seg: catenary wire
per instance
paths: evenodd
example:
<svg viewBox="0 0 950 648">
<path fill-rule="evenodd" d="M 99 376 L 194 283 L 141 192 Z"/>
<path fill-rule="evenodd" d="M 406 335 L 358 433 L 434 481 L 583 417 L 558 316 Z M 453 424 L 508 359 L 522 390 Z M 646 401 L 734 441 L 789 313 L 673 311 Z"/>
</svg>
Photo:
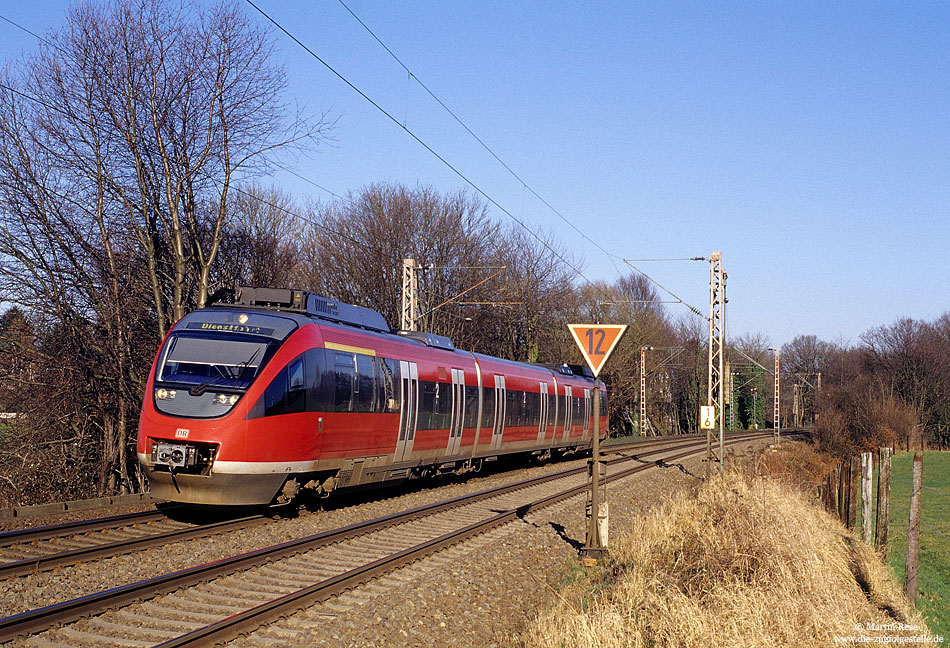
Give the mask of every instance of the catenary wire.
<svg viewBox="0 0 950 648">
<path fill-rule="evenodd" d="M 406 132 L 457 175 L 512 219 L 579 276 L 583 277 L 588 284 L 597 286 L 576 267 L 568 261 L 521 221 L 465 176 L 406 127 L 355 86 L 252 2 L 247 0 L 250 5 L 361 96 L 395 123 L 403 127 Z M 415 78 L 421 87 L 436 101 L 527 190 L 584 238 L 613 260 L 618 257 L 608 252 L 579 229 L 531 187 L 480 138 L 437 96 L 417 77 L 411 71 L 395 54 L 344 2 L 340 0 L 341 4 L 360 24 L 406 71 L 410 78 Z M 0 15 L 0 19 L 29 34 L 46 44 L 66 54 L 60 47 L 5 16 Z M 342 200 L 352 201 L 281 165 L 275 165 L 283 170 L 335 197 Z M 674 297 L 692 311 L 702 317 L 699 311 L 679 298 L 641 270 L 631 265 L 638 272 Z M 0 85 L 10 91 L 33 101 L 37 99 L 6 85 Z M 292 213 L 297 218 L 328 231 L 333 231 L 297 214 Z M 64 112 L 44 102 L 38 101 L 43 105 L 58 112 Z"/>
<path fill-rule="evenodd" d="M 253 8 L 334 75 L 396 125 L 401 128 L 414 140 L 473 189 L 519 225 L 553 255 L 597 290 L 604 292 L 602 288 L 592 281 L 578 268 L 550 245 L 540 236 L 528 227 L 524 222 L 503 206 L 472 180 L 463 173 L 411 130 L 327 62 L 301 41 L 251 0 L 244 0 Z"/>
<path fill-rule="evenodd" d="M 267 200 L 260 196 L 256 196 L 236 185 L 229 185 L 229 189 L 246 196 L 255 198 L 268 206 L 286 213 L 305 223 L 339 237 L 343 238 L 370 252 L 370 248 L 361 242 L 345 234 L 275 203 Z M 0 81 L 0 88 L 43 106 L 48 109 L 75 119 L 75 115 L 70 114 L 55 106 L 51 105 L 44 101 L 14 88 Z M 220 185 L 221 180 L 206 173 L 200 173 L 204 178 Z M 65 199 L 69 200 L 67 196 L 62 195 L 46 186 L 44 190 Z M 92 123 L 78 120 L 86 126 L 93 127 Z"/>
<path fill-rule="evenodd" d="M 620 272 L 613 260 L 621 258 L 609 252 L 590 237 L 544 198 L 517 173 L 447 105 L 415 74 L 407 66 L 351 8 L 342 0 L 337 0 L 346 10 L 407 73 L 410 78 L 415 80 L 424 90 L 433 99 L 515 179 L 529 192 L 583 238 L 593 245 L 611 260 L 619 276 Z"/>
</svg>

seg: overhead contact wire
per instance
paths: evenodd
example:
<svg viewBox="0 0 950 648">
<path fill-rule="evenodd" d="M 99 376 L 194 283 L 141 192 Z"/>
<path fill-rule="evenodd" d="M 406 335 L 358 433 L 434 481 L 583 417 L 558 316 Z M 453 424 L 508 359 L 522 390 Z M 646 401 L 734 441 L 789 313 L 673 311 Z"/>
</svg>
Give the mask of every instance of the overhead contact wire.
<svg viewBox="0 0 950 648">
<path fill-rule="evenodd" d="M 515 179 L 528 191 L 550 210 L 582 237 L 611 259 L 611 263 L 620 257 L 607 251 L 540 195 L 524 180 L 485 142 L 448 106 L 415 74 L 408 67 L 376 34 L 343 0 L 338 0 L 347 11 L 407 73 L 411 79 L 415 80 L 426 92 L 433 99 Z M 620 274 L 618 267 L 614 264 L 615 270 Z"/>
<path fill-rule="evenodd" d="M 566 259 L 531 229 L 478 185 L 447 160 L 389 112 L 323 59 L 251 0 L 244 0 L 279 30 L 319 62 L 334 75 L 396 125 L 401 128 L 414 140 L 484 198 L 518 224 L 534 238 L 553 255 L 591 285 L 595 285 L 582 271 Z"/>
</svg>

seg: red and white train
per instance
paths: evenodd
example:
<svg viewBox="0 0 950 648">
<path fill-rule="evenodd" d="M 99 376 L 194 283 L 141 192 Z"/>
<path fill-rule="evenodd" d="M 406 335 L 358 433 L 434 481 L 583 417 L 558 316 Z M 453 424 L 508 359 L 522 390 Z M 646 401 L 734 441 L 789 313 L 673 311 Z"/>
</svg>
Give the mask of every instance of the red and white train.
<svg viewBox="0 0 950 648">
<path fill-rule="evenodd" d="M 218 304 L 189 313 L 172 328 L 157 354 L 147 384 L 136 448 L 154 498 L 192 504 L 227 505 L 281 504 L 291 501 L 303 487 L 323 494 L 338 488 L 406 479 L 439 472 L 465 472 L 505 453 L 544 455 L 589 448 L 592 443 L 594 382 L 587 368 L 519 363 L 456 349 L 448 338 L 420 332 L 392 332 L 377 311 L 337 302 L 303 291 L 244 287 L 237 290 L 234 304 Z M 601 393 L 600 430 L 606 430 L 606 393 Z"/>
</svg>

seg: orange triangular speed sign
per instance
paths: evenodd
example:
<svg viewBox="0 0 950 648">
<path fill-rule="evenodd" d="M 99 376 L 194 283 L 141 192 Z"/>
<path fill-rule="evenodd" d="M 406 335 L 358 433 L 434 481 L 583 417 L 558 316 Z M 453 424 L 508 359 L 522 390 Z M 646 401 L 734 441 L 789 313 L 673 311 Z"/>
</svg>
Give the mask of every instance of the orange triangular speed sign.
<svg viewBox="0 0 950 648">
<path fill-rule="evenodd" d="M 613 351 L 628 327 L 627 325 L 605 324 L 568 324 L 570 331 L 595 377 L 598 376 L 607 359 Z"/>
</svg>

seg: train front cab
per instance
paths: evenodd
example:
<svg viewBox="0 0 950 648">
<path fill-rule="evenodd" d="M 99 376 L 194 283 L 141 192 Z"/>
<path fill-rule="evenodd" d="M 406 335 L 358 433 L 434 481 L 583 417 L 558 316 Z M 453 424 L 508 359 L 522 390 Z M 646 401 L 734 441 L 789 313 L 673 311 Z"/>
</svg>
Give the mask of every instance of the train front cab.
<svg viewBox="0 0 950 648">
<path fill-rule="evenodd" d="M 281 488 L 288 472 L 307 469 L 313 462 L 315 436 L 305 434 L 309 427 L 301 424 L 299 439 L 269 424 L 264 415 L 281 411 L 296 412 L 301 390 L 302 363 L 293 360 L 302 355 L 316 327 L 301 327 L 297 318 L 266 313 L 205 309 L 191 313 L 177 323 L 158 352 L 147 386 L 139 427 L 137 453 L 154 498 L 193 504 L 249 505 L 269 502 Z"/>
</svg>

